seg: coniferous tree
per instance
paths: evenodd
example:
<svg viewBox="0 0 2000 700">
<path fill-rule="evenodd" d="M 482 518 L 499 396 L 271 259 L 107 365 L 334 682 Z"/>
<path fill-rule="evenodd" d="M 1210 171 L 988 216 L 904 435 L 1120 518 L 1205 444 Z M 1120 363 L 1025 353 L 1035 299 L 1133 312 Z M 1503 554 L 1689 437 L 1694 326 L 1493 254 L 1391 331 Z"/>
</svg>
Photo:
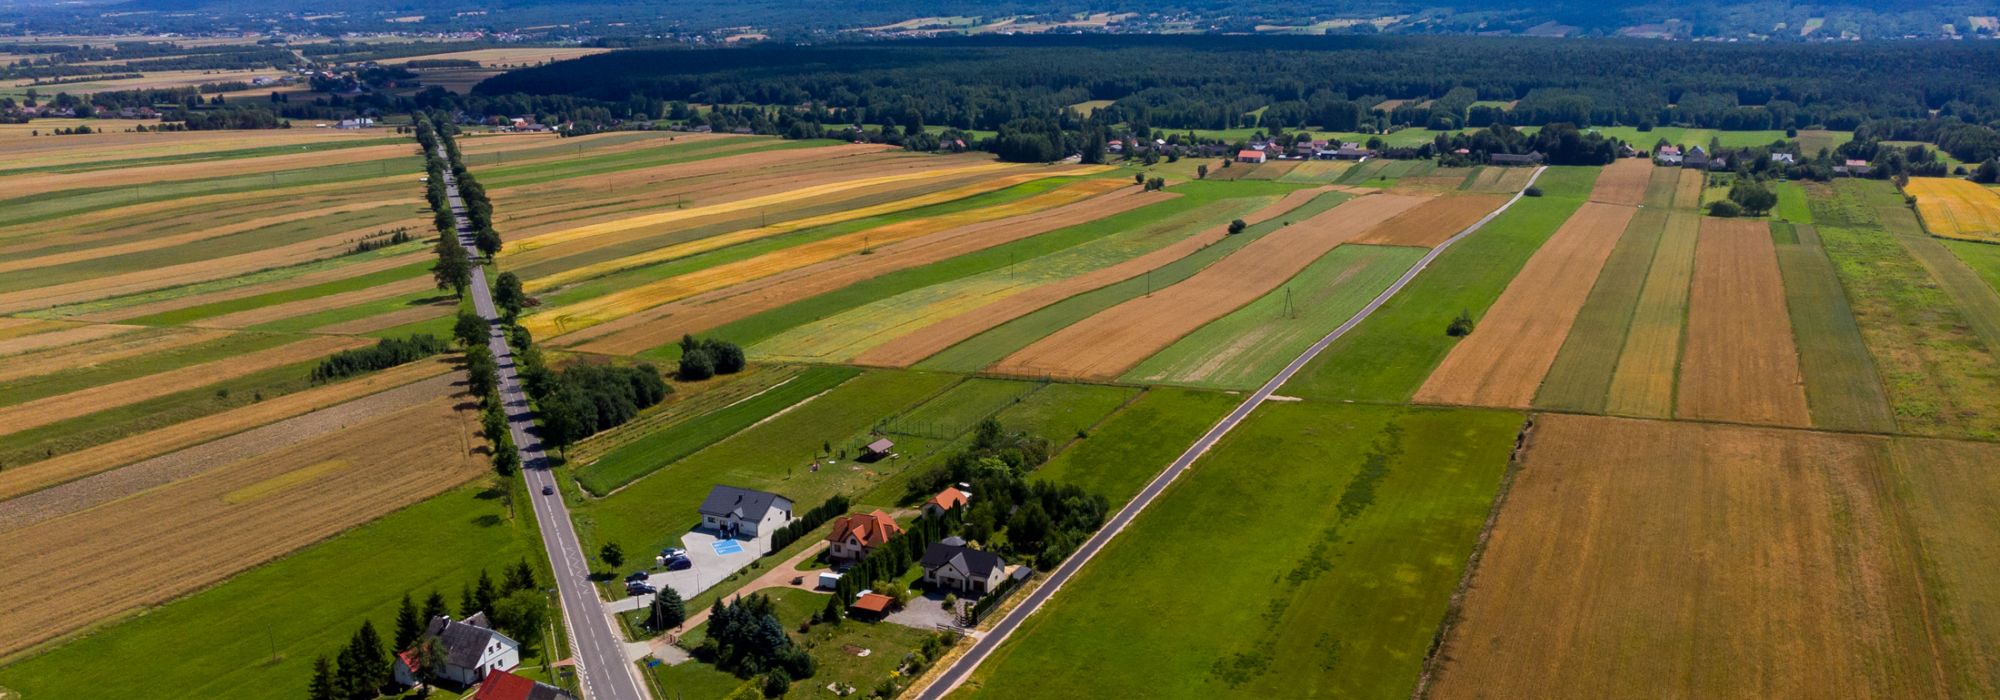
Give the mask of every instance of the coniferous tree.
<svg viewBox="0 0 2000 700">
<path fill-rule="evenodd" d="M 406 593 L 402 598 L 396 620 L 394 650 L 408 650 L 421 634 L 425 623 L 419 619 L 417 610 L 410 596 Z"/>
</svg>

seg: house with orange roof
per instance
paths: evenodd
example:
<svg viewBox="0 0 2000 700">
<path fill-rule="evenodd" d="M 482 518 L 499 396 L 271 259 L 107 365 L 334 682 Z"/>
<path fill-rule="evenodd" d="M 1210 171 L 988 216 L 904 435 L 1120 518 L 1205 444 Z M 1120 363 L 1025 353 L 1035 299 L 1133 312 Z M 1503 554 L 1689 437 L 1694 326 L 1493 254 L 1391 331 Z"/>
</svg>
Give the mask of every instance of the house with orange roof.
<svg viewBox="0 0 2000 700">
<path fill-rule="evenodd" d="M 859 560 L 876 547 L 886 543 L 894 536 L 905 532 L 890 516 L 879 510 L 866 514 L 848 514 L 835 519 L 832 524 L 832 530 L 828 537 L 830 557 L 841 560 Z"/>
<path fill-rule="evenodd" d="M 945 512 L 967 505 L 972 494 L 963 485 L 947 487 L 921 505 L 921 510 L 929 517 L 939 517 Z"/>
</svg>

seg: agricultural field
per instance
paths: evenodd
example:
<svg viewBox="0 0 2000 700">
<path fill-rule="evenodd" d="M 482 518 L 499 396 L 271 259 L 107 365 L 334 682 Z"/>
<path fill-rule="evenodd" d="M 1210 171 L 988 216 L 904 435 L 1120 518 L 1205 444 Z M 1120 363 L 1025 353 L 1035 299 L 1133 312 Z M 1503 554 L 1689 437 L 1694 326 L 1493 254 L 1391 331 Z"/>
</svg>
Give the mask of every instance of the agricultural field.
<svg viewBox="0 0 2000 700">
<path fill-rule="evenodd" d="M 1230 435 L 1014 636 L 957 694 L 969 697 L 1013 697 L 1024 693 L 1082 696 L 1136 692 L 1157 697 L 1307 695 L 1384 696 L 1409 694 L 1500 482 L 1522 416 L 1508 412 L 1364 406 L 1309 401 L 1268 405 Z M 1119 629 L 1120 644 L 1101 643 L 1106 629 Z M 1213 526 L 1218 522 L 1242 523 L 1242 528 Z M 1091 673 L 1069 672 L 1082 663 Z"/>
<path fill-rule="evenodd" d="M 1904 190 L 1916 199 L 1916 208 L 1926 230 L 1938 237 L 2000 244 L 2000 192 L 1965 180 L 1953 178 L 1912 178 Z"/>
</svg>

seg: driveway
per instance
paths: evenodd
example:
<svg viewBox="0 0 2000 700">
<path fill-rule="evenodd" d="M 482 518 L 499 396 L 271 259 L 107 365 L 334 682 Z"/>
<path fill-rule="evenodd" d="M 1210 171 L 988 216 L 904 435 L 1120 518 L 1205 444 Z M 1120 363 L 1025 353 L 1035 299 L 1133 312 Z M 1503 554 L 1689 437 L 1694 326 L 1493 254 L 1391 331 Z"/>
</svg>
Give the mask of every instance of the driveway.
<svg viewBox="0 0 2000 700">
<path fill-rule="evenodd" d="M 958 616 L 944 607 L 945 592 L 932 592 L 922 596 L 913 598 L 902 608 L 882 618 L 887 622 L 928 631 L 934 631 L 941 625 L 958 626 Z M 960 606 L 969 605 L 971 601 L 961 600 L 956 601 Z"/>
<path fill-rule="evenodd" d="M 683 536 L 681 545 L 692 564 L 690 568 L 677 571 L 653 571 L 647 582 L 656 587 L 672 587 L 684 600 L 689 599 L 726 579 L 730 575 L 756 561 L 769 545 L 769 535 L 763 535 L 751 540 L 735 540 L 737 551 L 729 554 L 718 554 L 714 546 L 719 542 L 725 544 L 725 550 L 729 541 L 708 531 L 694 530 Z M 606 609 L 613 613 L 642 609 L 651 604 L 653 594 L 618 599 L 606 604 Z"/>
<path fill-rule="evenodd" d="M 772 588 L 785 587 L 821 592 L 816 586 L 817 578 L 824 569 L 805 571 L 796 570 L 798 564 L 815 556 L 828 545 L 821 540 L 783 561 L 766 567 L 763 574 L 738 589 L 736 595 L 744 595 Z M 648 641 L 635 643 L 628 648 L 628 654 L 634 661 L 650 654 L 668 664 L 677 664 L 688 659 L 686 652 L 672 645 L 679 631 L 689 630 L 704 623 L 710 612 L 710 608 L 705 607 L 699 610 L 690 610 L 688 619 L 674 633 L 662 634 Z M 792 579 L 799 579 L 801 583 L 793 584 Z"/>
</svg>

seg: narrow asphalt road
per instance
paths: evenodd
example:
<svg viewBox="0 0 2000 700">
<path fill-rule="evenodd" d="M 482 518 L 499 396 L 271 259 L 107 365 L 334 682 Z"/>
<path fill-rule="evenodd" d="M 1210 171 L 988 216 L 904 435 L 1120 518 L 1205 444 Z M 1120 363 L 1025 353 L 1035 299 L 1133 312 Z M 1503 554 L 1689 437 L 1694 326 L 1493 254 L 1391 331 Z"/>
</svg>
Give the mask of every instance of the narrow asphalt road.
<svg viewBox="0 0 2000 700">
<path fill-rule="evenodd" d="M 1518 201 L 1524 194 L 1519 192 L 1508 202 L 1432 249 L 1383 292 L 1296 358 L 1189 447 L 1049 576 L 1048 580 L 1005 616 L 964 655 L 958 658 L 917 697 L 927 700 L 939 700 L 955 689 L 1032 614 L 1036 611 L 1194 462 L 1328 346 L 1374 313 L 1452 245 L 1479 230 Z M 1525 187 L 1532 186 L 1546 168 L 1538 168 Z"/>
<path fill-rule="evenodd" d="M 499 389 L 543 542 L 554 572 L 566 630 L 584 696 L 592 700 L 648 700 L 650 696 L 635 674 L 636 666 L 626 660 L 623 641 L 601 603 L 589 578 L 589 565 L 574 530 L 559 487 L 553 495 L 541 495 L 544 487 L 555 488 L 556 482 L 538 439 L 530 433 L 534 417 L 518 379 L 515 364 L 490 294 L 483 267 L 474 266 L 471 289 L 476 312 L 489 322 L 489 346 L 498 366 Z M 449 200 L 457 219 L 459 239 L 471 257 L 478 256 L 455 179 L 448 171 L 445 178 Z"/>
</svg>

